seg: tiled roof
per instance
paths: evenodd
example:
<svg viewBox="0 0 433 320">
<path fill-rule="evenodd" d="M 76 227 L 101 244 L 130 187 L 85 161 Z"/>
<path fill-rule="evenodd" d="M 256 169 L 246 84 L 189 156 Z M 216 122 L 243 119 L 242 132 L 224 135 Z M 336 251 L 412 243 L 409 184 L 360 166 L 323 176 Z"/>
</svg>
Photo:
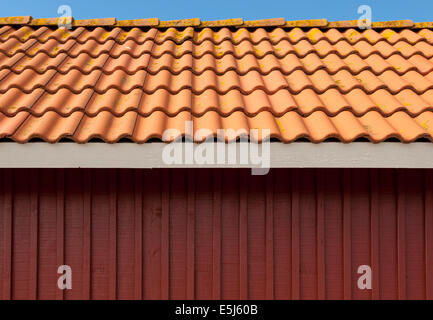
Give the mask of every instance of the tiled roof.
<svg viewBox="0 0 433 320">
<path fill-rule="evenodd" d="M 334 137 L 345 143 L 362 137 L 376 143 L 394 137 L 406 143 L 424 138 L 433 140 L 433 32 L 429 23 L 414 23 L 409 20 L 373 24 L 373 30 L 358 30 L 353 22 L 329 22 L 325 20 L 309 20 L 290 22 L 280 19 L 245 21 L 238 19 L 212 22 L 196 19 L 169 21 L 150 19 L 118 22 L 114 19 L 75 20 L 71 31 L 56 28 L 57 19 L 33 19 L 29 17 L 0 18 L 0 137 L 23 143 L 37 137 L 51 143 L 63 138 L 82 143 L 96 137 L 110 143 L 125 138 L 141 143 L 153 138 L 160 138 L 165 129 L 176 129 L 185 134 L 185 120 L 194 120 L 194 131 L 205 127 L 215 133 L 218 128 L 245 129 L 257 128 L 270 129 L 272 137 L 288 143 L 303 138 L 318 142 Z"/>
</svg>

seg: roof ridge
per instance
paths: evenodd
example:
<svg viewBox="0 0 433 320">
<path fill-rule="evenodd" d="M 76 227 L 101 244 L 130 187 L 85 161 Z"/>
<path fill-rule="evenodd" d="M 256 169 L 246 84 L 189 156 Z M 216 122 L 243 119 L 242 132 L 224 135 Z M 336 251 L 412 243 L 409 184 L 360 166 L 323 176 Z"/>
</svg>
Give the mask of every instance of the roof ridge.
<svg viewBox="0 0 433 320">
<path fill-rule="evenodd" d="M 77 20 L 72 19 L 72 26 L 77 27 L 95 27 L 100 26 L 123 27 L 154 27 L 158 28 L 179 27 L 194 27 L 198 28 L 213 27 L 244 27 L 248 28 L 267 27 L 284 27 L 282 28 L 305 27 L 338 28 L 356 28 L 358 25 L 358 20 L 329 21 L 325 19 L 287 20 L 284 18 L 278 18 L 254 20 L 243 20 L 242 18 L 208 21 L 202 21 L 198 18 L 162 21 L 157 18 L 136 19 L 128 20 L 118 20 L 115 18 L 104 18 Z M 52 26 L 57 25 L 62 18 L 48 18 L 34 19 L 30 16 L 17 16 L 13 17 L 6 17 L 0 18 L 0 25 L 21 25 L 44 26 Z M 433 22 L 414 22 L 409 19 L 404 20 L 399 20 L 376 22 L 372 22 L 372 29 L 397 28 L 433 28 Z"/>
</svg>

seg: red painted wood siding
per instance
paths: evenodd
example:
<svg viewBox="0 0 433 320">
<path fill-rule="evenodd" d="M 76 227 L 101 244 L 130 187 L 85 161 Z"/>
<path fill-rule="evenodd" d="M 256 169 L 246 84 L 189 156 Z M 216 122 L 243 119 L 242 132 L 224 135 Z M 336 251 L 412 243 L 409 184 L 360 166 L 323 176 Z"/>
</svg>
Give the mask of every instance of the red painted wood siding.
<svg viewBox="0 0 433 320">
<path fill-rule="evenodd" d="M 272 170 L 268 176 L 251 176 L 249 170 L 0 170 L 0 298 L 7 299 L 369 299 L 433 299 L 433 170 L 339 170 L 320 169 L 310 170 L 290 169 Z M 63 264 L 71 265 L 73 273 L 73 289 L 68 291 L 57 290 L 57 267 Z M 373 290 L 359 290 L 357 286 L 357 267 L 370 264 L 373 272 Z"/>
</svg>

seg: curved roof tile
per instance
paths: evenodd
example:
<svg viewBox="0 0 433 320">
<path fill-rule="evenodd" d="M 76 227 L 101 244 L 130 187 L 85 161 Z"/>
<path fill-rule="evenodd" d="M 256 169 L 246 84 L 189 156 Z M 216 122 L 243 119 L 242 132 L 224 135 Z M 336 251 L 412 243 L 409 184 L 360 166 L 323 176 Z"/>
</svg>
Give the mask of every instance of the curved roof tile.
<svg viewBox="0 0 433 320">
<path fill-rule="evenodd" d="M 84 144 L 95 137 L 112 144 L 124 138 L 139 144 L 155 138 L 161 139 L 165 129 L 176 129 L 180 136 L 185 135 L 185 121 L 193 121 L 195 130 L 206 128 L 213 138 L 218 129 L 234 129 L 227 140 L 234 140 L 251 129 L 269 129 L 269 136 L 286 143 L 306 138 L 315 143 L 333 138 L 348 143 L 362 137 L 376 143 L 392 138 L 407 142 L 423 139 L 433 140 L 433 32 L 431 23 L 414 23 L 410 20 L 376 23 L 368 30 L 359 30 L 355 21 L 331 22 L 323 19 L 315 20 L 287 21 L 282 18 L 253 21 L 238 19 L 207 21 L 196 19 L 164 21 L 149 19 L 119 21 L 115 19 L 73 20 L 71 30 L 53 28 L 58 19 L 34 19 L 30 17 L 0 18 L 0 137 L 23 143 L 35 138 L 53 143 L 65 138 Z"/>
</svg>

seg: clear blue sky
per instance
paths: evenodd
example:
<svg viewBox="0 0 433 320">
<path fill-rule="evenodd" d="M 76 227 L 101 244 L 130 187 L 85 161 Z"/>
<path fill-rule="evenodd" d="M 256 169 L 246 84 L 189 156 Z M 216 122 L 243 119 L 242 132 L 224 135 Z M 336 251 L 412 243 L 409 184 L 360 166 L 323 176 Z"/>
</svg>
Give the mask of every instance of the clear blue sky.
<svg viewBox="0 0 433 320">
<path fill-rule="evenodd" d="M 9 0 L 1 2 L 0 11 L 0 16 L 30 15 L 36 18 L 57 17 L 57 8 L 61 5 L 71 5 L 73 18 L 79 19 L 113 17 L 121 19 L 147 18 L 156 17 L 165 20 L 199 17 L 203 20 L 210 20 L 232 18 L 259 19 L 283 17 L 289 20 L 324 18 L 331 20 L 337 20 L 358 19 L 357 8 L 362 4 L 371 5 L 373 12 L 373 21 L 404 19 L 411 19 L 415 21 L 433 21 L 433 0 L 310 0 L 177 0 L 73 0 Z"/>
</svg>

